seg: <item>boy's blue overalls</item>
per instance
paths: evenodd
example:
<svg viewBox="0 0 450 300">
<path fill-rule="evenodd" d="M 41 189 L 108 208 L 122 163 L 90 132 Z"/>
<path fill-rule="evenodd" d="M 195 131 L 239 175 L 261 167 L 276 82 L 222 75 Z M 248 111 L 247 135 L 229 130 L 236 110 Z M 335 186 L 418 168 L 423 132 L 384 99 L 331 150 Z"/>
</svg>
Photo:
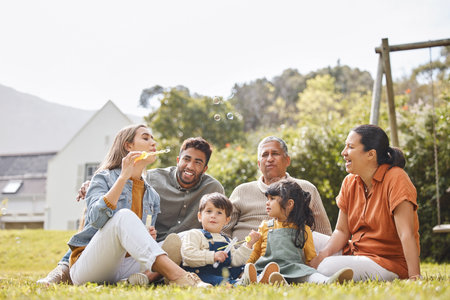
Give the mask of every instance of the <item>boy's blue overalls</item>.
<svg viewBox="0 0 450 300">
<path fill-rule="evenodd" d="M 193 268 L 184 266 L 183 268 L 187 271 L 196 273 L 202 281 L 209 283 L 213 285 L 217 285 L 221 284 L 224 279 L 223 275 L 223 270 L 225 267 L 228 271 L 229 275 L 227 282 L 234 284 L 241 273 L 242 273 L 244 266 L 235 267 L 231 267 L 231 251 L 230 251 L 227 258 L 224 262 L 219 264 L 217 268 L 214 268 L 213 265 L 206 265 L 201 267 L 197 267 Z M 224 235 L 221 235 L 226 239 L 227 243 L 214 241 L 213 242 L 211 233 L 203 229 L 200 229 L 209 243 L 209 250 L 212 251 L 217 252 L 217 249 L 223 247 L 221 250 L 224 250 L 229 243 L 230 239 Z"/>
</svg>

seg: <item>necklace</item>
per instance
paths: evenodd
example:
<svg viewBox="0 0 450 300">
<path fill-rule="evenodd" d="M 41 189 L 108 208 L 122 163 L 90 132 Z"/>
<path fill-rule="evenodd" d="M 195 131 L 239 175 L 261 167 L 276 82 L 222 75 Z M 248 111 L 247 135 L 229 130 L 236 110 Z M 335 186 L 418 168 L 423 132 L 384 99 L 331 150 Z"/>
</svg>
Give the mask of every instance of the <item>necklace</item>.
<svg viewBox="0 0 450 300">
<path fill-rule="evenodd" d="M 369 193 L 369 189 L 365 183 L 363 182 L 364 191 L 366 195 Z"/>
</svg>

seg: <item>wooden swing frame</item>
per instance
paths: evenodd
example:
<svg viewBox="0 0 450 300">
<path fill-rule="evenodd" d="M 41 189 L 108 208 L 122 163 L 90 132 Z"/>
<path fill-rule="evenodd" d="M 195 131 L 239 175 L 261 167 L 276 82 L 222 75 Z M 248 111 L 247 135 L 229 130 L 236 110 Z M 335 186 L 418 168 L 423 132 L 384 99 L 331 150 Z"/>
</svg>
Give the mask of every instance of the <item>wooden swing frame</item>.
<svg viewBox="0 0 450 300">
<path fill-rule="evenodd" d="M 395 45 L 389 45 L 387 38 L 383 38 L 382 41 L 381 46 L 375 48 L 375 52 L 379 54 L 377 73 L 373 88 L 370 118 L 370 124 L 378 125 L 379 114 L 383 74 L 386 76 L 386 81 L 387 97 L 389 112 L 389 119 L 391 139 L 393 146 L 399 147 L 398 132 L 395 110 L 394 94 L 392 76 L 390 61 L 390 52 L 427 48 L 445 46 L 450 46 L 450 39 L 446 39 L 414 43 Z M 434 233 L 450 233 L 450 224 L 441 224 L 440 211 L 439 186 L 439 177 L 438 170 L 435 125 L 433 122 L 433 129 L 435 153 L 436 192 L 438 225 L 432 228 Z M 433 99 L 433 115 L 434 113 L 434 97 Z"/>
</svg>

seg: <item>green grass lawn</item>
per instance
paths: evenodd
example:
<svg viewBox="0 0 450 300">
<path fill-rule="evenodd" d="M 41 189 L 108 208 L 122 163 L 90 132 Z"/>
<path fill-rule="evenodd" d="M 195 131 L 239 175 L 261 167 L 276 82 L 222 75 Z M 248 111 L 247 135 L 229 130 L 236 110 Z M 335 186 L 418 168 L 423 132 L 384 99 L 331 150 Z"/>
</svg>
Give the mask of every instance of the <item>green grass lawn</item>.
<svg viewBox="0 0 450 300">
<path fill-rule="evenodd" d="M 113 286 L 105 286 L 94 284 L 90 284 L 82 286 L 58 285 L 47 288 L 36 285 L 36 280 L 46 275 L 57 263 L 67 249 L 66 242 L 74 232 L 64 231 L 20 230 L 0 230 L 0 299 L 122 299 L 228 299 L 241 299 L 245 300 L 256 299 L 399 299 L 450 299 L 449 276 L 449 264 L 437 264 L 425 263 L 421 264 L 424 280 L 413 282 L 405 280 L 397 280 L 393 282 L 382 282 L 348 283 L 341 285 L 327 285 L 305 284 L 283 287 L 276 287 L 264 285 L 256 285 L 235 288 L 217 287 L 205 289 L 170 287 L 166 286 L 132 287 L 123 285 Z"/>
</svg>

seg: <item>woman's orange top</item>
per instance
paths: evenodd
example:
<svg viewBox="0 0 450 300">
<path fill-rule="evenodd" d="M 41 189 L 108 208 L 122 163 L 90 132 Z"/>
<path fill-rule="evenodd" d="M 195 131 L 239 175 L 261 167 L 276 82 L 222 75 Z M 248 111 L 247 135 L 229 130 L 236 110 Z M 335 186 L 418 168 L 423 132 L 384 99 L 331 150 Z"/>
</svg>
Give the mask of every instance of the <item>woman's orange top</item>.
<svg viewBox="0 0 450 300">
<path fill-rule="evenodd" d="M 357 175 L 351 174 L 347 175 L 342 184 L 341 190 L 337 198 L 337 204 L 341 211 L 348 215 L 348 227 L 351 234 L 351 239 L 343 251 L 345 255 L 358 255 L 367 256 L 384 268 L 395 273 L 401 278 L 408 278 L 408 270 L 401 242 L 398 235 L 394 219 L 394 211 L 398 205 L 404 201 L 410 202 L 414 208 L 414 229 L 417 246 L 420 252 L 419 235 L 418 231 L 419 225 L 417 211 L 417 195 L 416 190 L 409 177 L 402 168 L 396 167 L 389 169 L 390 165 L 384 164 L 379 166 L 373 177 L 371 194 L 366 198 L 362 179 Z"/>
</svg>

